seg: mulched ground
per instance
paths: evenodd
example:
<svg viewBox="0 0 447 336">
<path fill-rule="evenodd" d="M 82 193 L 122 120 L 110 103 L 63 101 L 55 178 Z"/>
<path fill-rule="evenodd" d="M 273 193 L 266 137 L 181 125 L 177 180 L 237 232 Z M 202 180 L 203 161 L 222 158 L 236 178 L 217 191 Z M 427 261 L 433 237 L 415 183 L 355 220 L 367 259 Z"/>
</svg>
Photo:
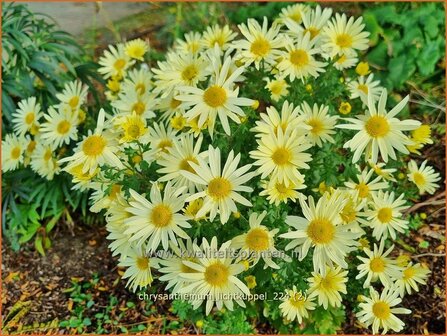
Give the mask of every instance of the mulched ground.
<svg viewBox="0 0 447 336">
<path fill-rule="evenodd" d="M 104 231 L 88 231 L 77 228 L 73 236 L 68 232 L 60 231 L 52 238 L 53 246 L 43 258 L 33 249 L 31 244 L 26 246 L 18 253 L 12 252 L 5 242 L 2 243 L 2 263 L 3 291 L 2 302 L 6 316 L 10 309 L 17 301 L 26 302 L 30 304 L 28 313 L 21 319 L 20 324 L 29 325 L 36 321 L 43 322 L 55 319 L 63 319 L 70 316 L 68 309 L 68 296 L 62 292 L 71 286 L 71 279 L 75 278 L 84 279 L 90 279 L 95 271 L 103 275 L 111 273 L 116 266 L 108 251 Z"/>
</svg>

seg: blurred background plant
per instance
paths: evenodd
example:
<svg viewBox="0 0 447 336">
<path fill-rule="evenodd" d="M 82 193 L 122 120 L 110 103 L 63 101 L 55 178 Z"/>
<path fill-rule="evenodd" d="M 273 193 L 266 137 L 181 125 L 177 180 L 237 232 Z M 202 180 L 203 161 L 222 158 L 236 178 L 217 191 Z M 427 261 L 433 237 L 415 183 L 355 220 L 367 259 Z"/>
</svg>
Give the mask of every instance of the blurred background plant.
<svg viewBox="0 0 447 336">
<path fill-rule="evenodd" d="M 93 89 L 92 78 L 101 81 L 100 77 L 96 75 L 96 65 L 87 59 L 83 48 L 76 41 L 74 37 L 67 33 L 58 29 L 55 23 L 48 16 L 31 12 L 25 4 L 15 3 L 5 3 L 2 9 L 2 132 L 11 130 L 12 113 L 16 110 L 18 101 L 31 96 L 36 96 L 44 111 L 55 102 L 55 94 L 63 88 L 66 82 L 78 78 Z"/>
<path fill-rule="evenodd" d="M 370 8 L 365 7 L 364 16 L 367 28 L 371 33 L 370 43 L 371 47 L 368 53 L 367 59 L 373 67 L 381 70 L 378 76 L 383 84 L 390 90 L 397 89 L 403 89 L 406 84 L 426 85 L 428 80 L 441 83 L 445 67 L 445 14 L 441 3 L 390 3 Z"/>
</svg>

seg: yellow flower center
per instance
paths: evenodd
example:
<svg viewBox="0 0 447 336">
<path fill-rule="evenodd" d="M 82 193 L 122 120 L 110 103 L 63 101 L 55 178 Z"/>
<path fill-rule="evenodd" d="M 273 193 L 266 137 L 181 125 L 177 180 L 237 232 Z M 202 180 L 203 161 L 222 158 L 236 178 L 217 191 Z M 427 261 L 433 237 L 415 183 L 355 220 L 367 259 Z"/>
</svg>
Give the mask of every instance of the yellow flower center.
<svg viewBox="0 0 447 336">
<path fill-rule="evenodd" d="M 15 160 L 19 159 L 19 158 L 21 154 L 21 148 L 19 147 L 14 147 L 11 151 L 11 158 Z"/>
<path fill-rule="evenodd" d="M 84 120 L 85 122 L 86 116 L 85 110 L 84 112 L 82 109 L 79 109 L 78 112 L 78 117 L 79 123 L 82 123 Z"/>
<path fill-rule="evenodd" d="M 344 207 L 341 212 L 340 215 L 344 223 L 346 224 L 350 223 L 356 219 L 357 215 L 357 211 L 356 211 L 354 202 L 350 199 L 349 200 Z"/>
<path fill-rule="evenodd" d="M 349 102 L 342 102 L 339 108 L 339 112 L 343 114 L 349 114 L 351 112 L 351 108 L 352 108 Z"/>
<path fill-rule="evenodd" d="M 231 183 L 226 179 L 222 177 L 217 177 L 210 181 L 208 187 L 208 193 L 213 199 L 217 200 L 225 198 L 231 193 L 232 189 Z"/>
<path fill-rule="evenodd" d="M 157 228 L 163 228 L 167 226 L 171 223 L 173 215 L 171 209 L 167 206 L 163 204 L 159 204 L 153 208 L 150 214 L 150 219 L 152 224 Z"/>
<path fill-rule="evenodd" d="M 127 133 L 131 138 L 135 139 L 139 137 L 140 135 L 140 127 L 134 123 L 127 128 Z"/>
<path fill-rule="evenodd" d="M 276 149 L 274 153 L 273 153 L 271 157 L 274 163 L 279 166 L 288 164 L 291 158 L 291 154 L 289 150 L 283 147 L 279 147 L 281 148 Z"/>
<path fill-rule="evenodd" d="M 290 293 L 289 291 L 290 298 L 289 296 L 289 301 L 291 305 L 297 308 L 299 308 L 303 307 L 306 301 L 306 299 L 304 295 L 300 292 L 295 292 L 291 291 Z"/>
<path fill-rule="evenodd" d="M 206 268 L 204 276 L 206 282 L 212 286 L 217 287 L 222 287 L 226 285 L 227 285 L 229 276 L 230 274 L 228 267 L 219 261 L 217 261 Z"/>
<path fill-rule="evenodd" d="M 413 178 L 414 182 L 416 185 L 421 186 L 425 185 L 426 181 L 426 180 L 423 174 L 419 173 L 420 172 L 417 172 L 413 173 Z"/>
<path fill-rule="evenodd" d="M 380 257 L 374 257 L 370 262 L 370 268 L 372 272 L 379 273 L 384 272 L 385 268 L 386 265 L 384 260 Z"/>
<path fill-rule="evenodd" d="M 310 27 L 304 30 L 304 34 L 308 32 L 310 33 L 310 38 L 312 39 L 314 38 L 319 34 L 320 30 L 315 27 Z"/>
<path fill-rule="evenodd" d="M 179 167 L 180 170 L 184 170 L 189 172 L 195 174 L 195 170 L 192 167 L 190 163 L 191 162 L 198 163 L 197 159 L 193 157 L 188 157 L 186 158 L 185 158 L 180 162 Z"/>
<path fill-rule="evenodd" d="M 146 48 L 145 49 L 144 45 L 132 44 L 134 45 L 129 45 L 126 50 L 128 55 L 133 58 L 141 59 L 144 54 L 145 54 Z"/>
<path fill-rule="evenodd" d="M 256 281 L 256 277 L 251 275 L 244 278 L 245 282 L 246 280 L 247 286 L 250 289 L 255 288 L 257 284 Z"/>
<path fill-rule="evenodd" d="M 320 281 L 319 286 L 322 289 L 328 290 L 332 290 L 336 289 L 336 286 L 337 284 L 334 277 L 329 275 L 325 276 L 327 277 L 322 277 Z"/>
<path fill-rule="evenodd" d="M 149 261 L 147 257 L 138 257 L 136 261 L 137 268 L 142 271 L 144 271 L 148 269 L 149 267 Z"/>
<path fill-rule="evenodd" d="M 173 144 L 171 140 L 169 139 L 165 139 L 160 141 L 157 147 L 162 151 L 164 152 L 168 152 L 169 148 L 171 148 Z"/>
<path fill-rule="evenodd" d="M 134 104 L 133 104 L 132 108 L 132 112 L 134 112 L 138 115 L 142 115 L 146 109 L 146 107 L 144 103 L 140 101 L 139 101 Z"/>
<path fill-rule="evenodd" d="M 360 198 L 365 198 L 369 196 L 369 188 L 367 184 L 363 182 L 360 182 L 356 187 L 356 188 L 359 192 L 359 194 L 358 194 Z"/>
<path fill-rule="evenodd" d="M 261 228 L 253 228 L 247 233 L 245 241 L 250 250 L 257 251 L 264 251 L 268 249 L 270 244 L 269 241 L 269 236 L 267 231 Z"/>
<path fill-rule="evenodd" d="M 381 208 L 378 212 L 378 218 L 381 223 L 385 224 L 390 222 L 392 218 L 392 209 L 388 207 L 384 207 L 386 208 Z"/>
<path fill-rule="evenodd" d="M 307 121 L 307 124 L 312 127 L 311 131 L 314 135 L 318 135 L 324 130 L 324 126 L 320 119 L 315 118 L 311 118 L 311 119 Z"/>
<path fill-rule="evenodd" d="M 35 116 L 34 112 L 28 112 L 30 113 L 26 114 L 25 119 L 25 123 L 29 125 L 30 125 L 34 122 Z"/>
<path fill-rule="evenodd" d="M 284 183 L 277 183 L 276 182 L 275 187 L 278 193 L 283 194 L 287 194 L 290 190 L 290 188 L 286 187 Z"/>
<path fill-rule="evenodd" d="M 308 64 L 309 62 L 309 57 L 306 51 L 301 49 L 299 49 L 290 52 L 290 62 L 294 65 L 298 67 L 302 67 Z"/>
<path fill-rule="evenodd" d="M 132 162 L 135 164 L 139 164 L 142 160 L 142 156 L 140 155 L 136 155 L 132 157 Z"/>
<path fill-rule="evenodd" d="M 270 89 L 271 93 L 277 95 L 279 95 L 281 92 L 283 88 L 283 84 L 282 84 L 278 82 L 275 82 L 271 84 Z"/>
<path fill-rule="evenodd" d="M 357 89 L 361 91 L 366 94 L 368 94 L 368 90 L 369 90 L 367 85 L 365 84 L 359 84 L 357 87 Z"/>
<path fill-rule="evenodd" d="M 85 155 L 90 156 L 96 156 L 102 154 L 103 151 L 106 145 L 106 141 L 105 140 L 102 136 L 98 135 L 91 135 L 85 140 L 83 144 L 82 149 Z"/>
<path fill-rule="evenodd" d="M 146 91 L 146 87 L 144 83 L 139 83 L 135 86 L 135 90 L 139 95 L 143 95 Z"/>
<path fill-rule="evenodd" d="M 107 81 L 107 86 L 111 91 L 115 92 L 118 92 L 120 89 L 120 85 L 119 81 L 111 79 Z"/>
<path fill-rule="evenodd" d="M 353 42 L 353 38 L 349 34 L 343 33 L 341 34 L 339 34 L 336 38 L 336 43 L 339 47 L 344 48 L 349 48 L 352 46 Z"/>
<path fill-rule="evenodd" d="M 298 23 L 300 23 L 302 20 L 302 16 L 300 12 L 299 11 L 295 11 L 295 12 L 289 14 L 289 18 L 290 18 Z"/>
<path fill-rule="evenodd" d="M 410 267 L 406 269 L 403 272 L 403 278 L 404 280 L 408 280 L 412 278 L 415 274 L 415 272 L 414 268 Z"/>
<path fill-rule="evenodd" d="M 47 149 L 44 155 L 44 159 L 45 161 L 49 161 L 52 157 L 52 151 L 49 149 Z"/>
<path fill-rule="evenodd" d="M 390 126 L 388 121 L 385 117 L 376 115 L 369 118 L 365 125 L 365 129 L 368 134 L 372 137 L 377 138 L 386 136 L 390 131 Z"/>
<path fill-rule="evenodd" d="M 391 313 L 390 307 L 389 304 L 383 301 L 379 301 L 375 303 L 374 302 L 372 309 L 374 315 L 378 318 L 383 320 L 387 320 L 390 317 Z"/>
<path fill-rule="evenodd" d="M 327 219 L 323 218 L 317 218 L 310 222 L 306 232 L 308 236 L 314 244 L 326 244 L 332 241 L 335 235 L 335 228 L 332 222 Z"/>
<path fill-rule="evenodd" d="M 118 59 L 114 62 L 114 66 L 115 70 L 120 71 L 125 67 L 126 63 L 127 62 L 123 59 Z"/>
<path fill-rule="evenodd" d="M 179 115 L 174 117 L 170 120 L 171 126 L 175 129 L 180 130 L 184 128 L 186 124 L 186 120 L 183 116 Z"/>
<path fill-rule="evenodd" d="M 70 122 L 69 122 L 65 120 L 59 122 L 57 126 L 57 131 L 58 133 L 63 135 L 67 133 L 69 130 L 71 126 Z"/>
<path fill-rule="evenodd" d="M 369 64 L 366 62 L 359 62 L 355 70 L 360 76 L 365 76 L 370 72 L 369 69 Z"/>
<path fill-rule="evenodd" d="M 181 76 L 182 80 L 186 81 L 190 81 L 194 79 L 197 75 L 198 74 L 198 70 L 196 66 L 194 64 L 190 64 L 192 65 L 189 65 L 182 71 Z"/>
<path fill-rule="evenodd" d="M 421 143 L 427 143 L 427 141 L 430 141 L 431 131 L 430 126 L 428 125 L 421 125 L 420 127 L 416 129 L 411 132 L 413 137 L 416 142 Z"/>
<path fill-rule="evenodd" d="M 68 103 L 71 108 L 74 109 L 78 106 L 79 101 L 79 97 L 77 96 L 75 96 L 71 98 Z"/>
<path fill-rule="evenodd" d="M 227 99 L 227 95 L 226 91 L 222 87 L 215 85 L 207 89 L 204 93 L 204 94 L 203 98 L 205 103 L 211 107 L 215 108 L 221 106 L 222 106 L 226 103 Z"/>
<path fill-rule="evenodd" d="M 270 50 L 270 45 L 269 41 L 264 38 L 261 37 L 257 39 L 251 44 L 250 51 L 254 54 L 258 56 L 263 57 L 267 55 Z"/>
</svg>

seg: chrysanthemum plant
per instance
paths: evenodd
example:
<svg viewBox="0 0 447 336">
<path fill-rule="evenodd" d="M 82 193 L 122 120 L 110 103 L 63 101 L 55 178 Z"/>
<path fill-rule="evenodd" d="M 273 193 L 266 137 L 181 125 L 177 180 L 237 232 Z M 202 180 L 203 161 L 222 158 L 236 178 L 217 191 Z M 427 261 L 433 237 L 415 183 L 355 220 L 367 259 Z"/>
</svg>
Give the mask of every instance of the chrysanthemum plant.
<svg viewBox="0 0 447 336">
<path fill-rule="evenodd" d="M 68 223 L 73 223 L 69 214 L 80 208 L 83 214 L 87 214 L 87 194 L 70 190 L 71 175 L 61 173 L 58 159 L 71 154 L 71 147 L 96 118 L 90 118 L 86 103 L 87 87 L 80 82 L 93 86 L 92 79 L 103 80 L 96 72 L 97 65 L 89 61 L 84 51 L 70 34 L 58 30 L 54 23 L 43 20 L 42 15 L 33 13 L 23 4 L 9 3 L 2 7 L 2 130 L 4 135 L 2 145 L 2 221 L 3 233 L 14 250 L 20 249 L 20 245 L 35 237 L 35 247 L 42 255 L 51 244 L 49 233 L 60 218 Z M 96 92 L 92 92 L 95 99 L 99 101 Z"/>
<path fill-rule="evenodd" d="M 14 249 L 18 249 L 20 245 L 35 237 L 35 248 L 43 255 L 51 245 L 49 233 L 60 219 L 64 219 L 68 223 L 74 224 L 70 214 L 81 207 L 83 213 L 87 213 L 87 194 L 82 192 L 86 184 L 90 184 L 90 177 L 82 173 L 80 168 L 75 168 L 68 174 L 61 171 L 60 159 L 73 154 L 73 147 L 80 136 L 85 133 L 92 123 L 97 122 L 86 114 L 87 87 L 77 80 L 66 83 L 64 89 L 53 97 L 54 104 L 45 111 L 39 98 L 34 96 L 26 98 L 18 102 L 18 107 L 12 116 L 12 124 L 13 132 L 6 134 L 2 142 L 2 163 L 3 181 L 2 190 L 3 194 L 2 203 L 3 208 L 2 221 L 5 228 L 5 234 Z M 77 185 L 70 191 L 72 178 Z"/>
<path fill-rule="evenodd" d="M 430 141 L 430 128 L 415 119 L 401 117 L 403 109 L 408 116 L 408 97 L 390 96 L 363 61 L 368 48 L 368 34 L 362 20 L 322 8 L 296 4 L 285 8 L 277 19 L 258 22 L 252 19 L 232 29 L 228 26 L 212 26 L 201 32 L 191 32 L 172 46 L 165 60 L 151 67 L 144 61 L 150 45 L 140 39 L 110 47 L 99 60 L 100 72 L 107 81 L 106 95 L 111 107 L 100 110 L 96 128 L 80 141 L 73 155 L 60 160 L 65 170 L 74 174 L 75 182 L 93 190 L 91 211 L 105 213 L 111 250 L 125 269 L 123 277 L 132 291 L 151 291 L 157 283 L 207 314 L 220 310 L 248 306 L 264 316 L 279 330 L 290 332 L 320 332 L 321 321 L 339 318 L 346 303 L 353 307 L 360 324 L 374 332 L 401 331 L 405 325 L 397 316 L 411 312 L 401 306 L 402 297 L 418 289 L 430 272 L 425 265 L 409 263 L 392 242 L 409 231 L 408 210 L 418 193 L 435 193 L 440 176 L 425 162 L 410 159 L 410 153 L 416 153 Z M 267 298 L 255 301 L 254 294 L 266 293 Z"/>
</svg>

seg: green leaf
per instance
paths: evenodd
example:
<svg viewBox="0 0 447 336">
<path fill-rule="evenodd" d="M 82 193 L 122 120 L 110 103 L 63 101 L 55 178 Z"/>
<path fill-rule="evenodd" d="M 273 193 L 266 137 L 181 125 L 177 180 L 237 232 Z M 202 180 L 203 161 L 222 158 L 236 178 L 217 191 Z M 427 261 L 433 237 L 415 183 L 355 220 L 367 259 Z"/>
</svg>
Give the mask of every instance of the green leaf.
<svg viewBox="0 0 447 336">
<path fill-rule="evenodd" d="M 45 236 L 47 237 L 44 237 L 43 241 L 43 245 L 45 249 L 47 249 L 51 248 L 52 244 L 50 239 L 48 238 L 50 237 Z"/>
<path fill-rule="evenodd" d="M 23 233 L 22 234 L 18 241 L 21 244 L 25 243 L 33 238 L 36 233 L 40 227 L 41 227 L 39 223 L 26 223 L 27 227 L 26 226 L 26 231 L 22 232 L 19 233 Z"/>
<path fill-rule="evenodd" d="M 435 69 L 436 64 L 442 56 L 440 49 L 441 39 L 437 39 L 439 40 L 429 42 L 423 47 L 419 57 L 416 62 L 418 66 L 419 72 L 424 76 L 430 75 Z"/>
<path fill-rule="evenodd" d="M 45 228 L 47 233 L 48 233 L 52 230 L 59 219 L 63 213 L 63 210 L 56 215 L 47 223 Z"/>
<path fill-rule="evenodd" d="M 40 236 L 38 236 L 35 241 L 35 247 L 38 252 L 43 256 L 45 256 L 45 253 L 42 242 L 42 237 Z"/>
<path fill-rule="evenodd" d="M 373 46 L 377 45 L 377 44 L 379 40 L 379 34 L 383 34 L 383 30 L 380 26 L 375 16 L 371 13 L 366 12 L 363 16 L 364 21 L 366 26 L 366 30 L 370 32 L 369 41 L 370 39 L 370 45 Z"/>
<path fill-rule="evenodd" d="M 387 47 L 386 43 L 382 41 L 374 48 L 367 54 L 367 59 L 369 63 L 375 65 L 383 67 L 385 67 L 387 63 L 388 58 L 387 51 Z"/>
<path fill-rule="evenodd" d="M 69 326 L 72 328 L 75 328 L 79 326 L 79 320 L 75 317 L 71 317 L 73 318 L 70 318 L 69 322 Z"/>
<path fill-rule="evenodd" d="M 430 16 L 426 18 L 423 23 L 424 25 L 424 30 L 426 34 L 429 38 L 435 38 L 439 36 L 440 32 L 438 26 L 439 26 L 441 22 L 439 22 L 434 16 Z"/>
<path fill-rule="evenodd" d="M 88 318 L 84 318 L 83 322 L 82 322 L 84 326 L 90 326 L 92 324 L 90 319 Z"/>
<path fill-rule="evenodd" d="M 375 16 L 380 24 L 386 23 L 390 23 L 399 24 L 405 19 L 405 17 L 401 17 L 396 11 L 396 5 L 394 4 L 386 4 L 388 5 L 378 6 L 373 10 L 371 11 Z"/>
<path fill-rule="evenodd" d="M 424 43 L 424 37 L 421 29 L 417 26 L 414 26 L 414 25 L 409 28 L 404 30 L 404 34 L 403 32 L 401 43 L 402 42 L 404 47 L 412 46 L 411 50 L 416 50 L 421 47 Z M 401 50 L 396 50 L 396 52 L 401 52 Z"/>
<path fill-rule="evenodd" d="M 424 248 L 425 249 L 429 247 L 430 246 L 429 242 L 424 240 L 425 241 L 421 241 L 418 246 L 421 248 Z"/>
<path fill-rule="evenodd" d="M 412 59 L 408 59 L 405 55 L 399 55 L 401 56 L 391 59 L 388 65 L 389 75 L 387 78 L 387 84 L 391 84 L 391 87 L 395 87 L 400 88 L 406 80 L 408 80 L 415 71 L 416 67 L 412 61 Z"/>
</svg>

